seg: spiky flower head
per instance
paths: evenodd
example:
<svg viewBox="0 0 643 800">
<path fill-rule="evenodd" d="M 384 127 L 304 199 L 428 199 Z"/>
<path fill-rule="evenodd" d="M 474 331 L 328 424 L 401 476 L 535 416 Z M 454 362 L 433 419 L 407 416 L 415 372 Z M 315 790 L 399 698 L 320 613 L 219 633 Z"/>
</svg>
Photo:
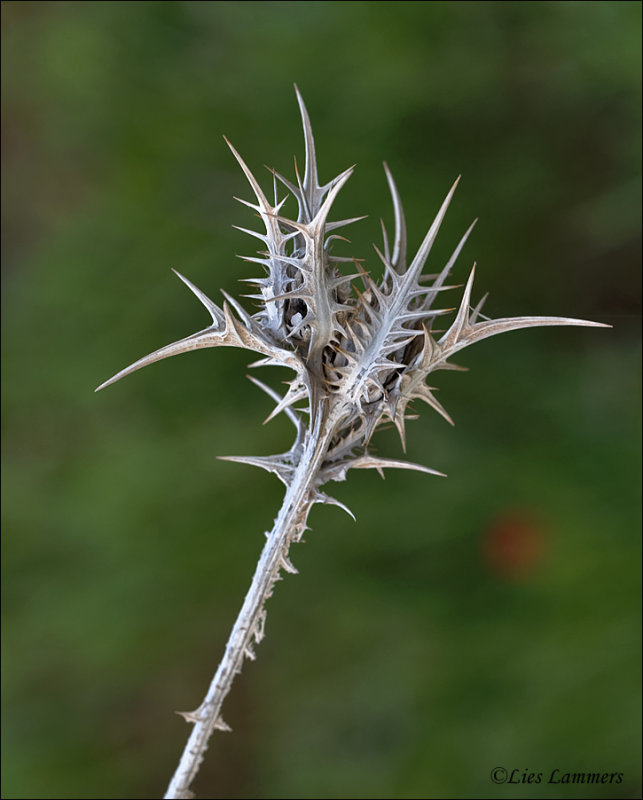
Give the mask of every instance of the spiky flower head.
<svg viewBox="0 0 643 800">
<path fill-rule="evenodd" d="M 372 434 L 382 422 L 394 422 L 405 448 L 405 424 L 412 401 L 421 399 L 451 423 L 451 419 L 426 382 L 433 371 L 460 368 L 449 360 L 459 351 L 480 340 L 504 332 L 529 327 L 567 325 L 606 327 L 598 323 L 562 317 L 524 317 L 489 319 L 480 313 L 484 299 L 472 306 L 473 267 L 454 317 L 441 336 L 436 331 L 435 320 L 455 310 L 441 307 L 442 293 L 457 288 L 446 283 L 474 225 L 467 230 L 449 260 L 431 281 L 422 273 L 459 181 L 453 184 L 413 259 L 407 260 L 407 230 L 401 201 L 388 165 L 383 166 L 393 202 L 395 229 L 391 240 L 382 224 L 383 246 L 375 249 L 383 265 L 383 275 L 376 281 L 359 261 L 333 254 L 333 242 L 344 238 L 336 232 L 363 217 L 334 221 L 329 219 L 335 199 L 352 174 L 352 166 L 324 185 L 320 183 L 310 120 L 300 93 L 296 90 L 305 136 L 305 165 L 303 177 L 297 171 L 293 182 L 274 171 L 271 201 L 239 153 L 227 142 L 251 186 L 253 201 L 239 200 L 259 217 L 263 226 L 260 231 L 239 228 L 261 243 L 257 254 L 244 259 L 261 267 L 261 275 L 246 280 L 256 291 L 248 296 L 258 304 L 253 314 L 225 292 L 223 306 L 219 306 L 187 279 L 178 275 L 206 308 L 212 323 L 202 330 L 143 357 L 103 384 L 99 389 L 148 364 L 179 353 L 208 347 L 231 346 L 249 349 L 262 357 L 250 366 L 286 366 L 295 372 L 284 397 L 256 379 L 251 379 L 276 402 L 270 418 L 284 411 L 297 428 L 296 440 L 288 453 L 265 457 L 229 457 L 273 471 L 289 486 L 304 445 L 313 436 L 326 442 L 315 477 L 315 501 L 332 502 L 316 489 L 329 480 L 343 480 L 349 468 L 403 467 L 441 474 L 422 466 L 371 456 L 367 450 Z M 297 220 L 285 217 L 281 212 L 287 197 L 295 197 L 298 210 Z M 339 268 L 344 262 L 350 265 L 348 275 Z M 280 200 L 278 186 L 285 194 Z"/>
</svg>

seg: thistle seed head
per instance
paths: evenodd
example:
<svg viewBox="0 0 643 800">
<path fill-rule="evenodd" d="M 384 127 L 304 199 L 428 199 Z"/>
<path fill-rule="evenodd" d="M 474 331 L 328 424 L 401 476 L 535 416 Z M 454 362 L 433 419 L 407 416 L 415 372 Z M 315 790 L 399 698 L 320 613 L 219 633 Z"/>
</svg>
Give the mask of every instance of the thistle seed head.
<svg viewBox="0 0 643 800">
<path fill-rule="evenodd" d="M 305 159 L 303 178 L 296 166 L 294 182 L 273 170 L 273 201 L 269 200 L 239 152 L 225 139 L 252 189 L 253 200 L 239 200 L 260 218 L 262 230 L 240 229 L 261 243 L 259 251 L 243 259 L 262 268 L 258 276 L 244 279 L 255 291 L 248 296 L 257 304 L 253 314 L 226 293 L 221 307 L 182 275 L 177 274 L 209 312 L 212 324 L 133 363 L 102 385 L 99 389 L 150 363 L 188 350 L 229 345 L 260 353 L 261 359 L 250 366 L 287 366 L 295 372 L 285 396 L 253 379 L 276 403 L 268 419 L 284 411 L 297 428 L 296 441 L 288 452 L 279 456 L 234 458 L 272 471 L 288 486 L 305 438 L 324 430 L 330 445 L 317 480 L 319 486 L 329 480 L 343 480 L 349 468 L 403 467 L 442 474 L 404 462 L 375 458 L 366 451 L 373 432 L 384 422 L 394 423 L 405 446 L 405 425 L 412 400 L 422 400 L 452 423 L 426 381 L 432 372 L 459 368 L 449 360 L 459 351 L 477 341 L 504 332 L 528 327 L 566 325 L 609 327 L 600 323 L 560 317 L 524 317 L 489 319 L 480 312 L 486 296 L 473 307 L 474 264 L 457 309 L 442 307 L 442 294 L 457 288 L 447 282 L 474 225 L 467 230 L 444 267 L 429 281 L 423 271 L 460 179 L 449 190 L 416 254 L 408 264 L 406 223 L 400 197 L 388 164 L 384 168 L 394 210 L 394 233 L 390 239 L 382 222 L 383 245 L 375 248 L 384 270 L 378 281 L 355 259 L 334 254 L 333 243 L 345 238 L 336 232 L 364 217 L 336 220 L 330 219 L 334 201 L 354 171 L 352 166 L 324 185 L 320 184 L 311 123 L 301 95 L 295 86 L 304 131 Z M 288 196 L 294 196 L 298 210 L 297 220 L 283 216 L 282 208 Z M 435 321 L 455 311 L 455 316 L 440 337 L 436 332 Z M 317 502 L 334 502 L 318 492 Z M 348 274 L 339 268 L 342 263 L 350 264 Z M 280 200 L 278 186 L 285 194 Z"/>
</svg>

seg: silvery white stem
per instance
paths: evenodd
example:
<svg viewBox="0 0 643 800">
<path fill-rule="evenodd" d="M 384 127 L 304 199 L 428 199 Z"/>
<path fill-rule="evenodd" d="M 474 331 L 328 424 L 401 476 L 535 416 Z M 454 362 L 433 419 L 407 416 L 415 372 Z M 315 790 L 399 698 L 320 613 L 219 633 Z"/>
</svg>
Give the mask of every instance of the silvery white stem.
<svg viewBox="0 0 643 800">
<path fill-rule="evenodd" d="M 316 425 L 315 432 L 307 436 L 301 459 L 294 473 L 292 481 L 286 492 L 283 503 L 262 551 L 249 589 L 227 643 L 225 652 L 203 701 L 196 711 L 183 714 L 187 721 L 195 724 L 164 798 L 190 798 L 195 795 L 189 790 L 203 760 L 210 736 L 215 729 L 230 730 L 221 717 L 222 704 L 230 690 L 235 677 L 241 670 L 244 657 L 254 658 L 252 640 L 259 642 L 263 636 L 266 600 L 270 597 L 281 568 L 296 573 L 288 558 L 288 552 L 291 542 L 299 540 L 305 528 L 308 513 L 315 500 L 315 483 L 333 433 L 329 425 L 322 430 Z"/>
</svg>

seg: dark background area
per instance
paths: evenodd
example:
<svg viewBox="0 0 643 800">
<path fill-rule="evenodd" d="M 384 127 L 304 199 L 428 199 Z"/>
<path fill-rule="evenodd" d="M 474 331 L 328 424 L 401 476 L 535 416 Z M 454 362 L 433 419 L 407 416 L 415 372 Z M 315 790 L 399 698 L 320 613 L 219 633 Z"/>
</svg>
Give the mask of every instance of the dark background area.
<svg viewBox="0 0 643 800">
<path fill-rule="evenodd" d="M 293 155 L 304 156 L 293 82 L 297 81 L 311 113 L 323 181 L 356 161 L 359 167 L 338 201 L 337 215 L 370 214 L 350 231 L 350 252 L 378 268 L 370 243 L 379 240 L 379 216 L 392 217 L 381 160 L 391 165 L 406 206 L 411 250 L 418 245 L 455 176 L 464 176 L 427 269 L 436 272 L 474 216 L 481 219 L 454 273 L 459 282 L 478 261 L 476 298 L 490 289 L 490 315 L 559 314 L 611 323 L 614 329 L 547 329 L 516 333 L 477 345 L 459 358 L 472 372 L 436 374 L 439 397 L 457 422 L 453 429 L 426 407 L 408 429 L 408 457 L 449 474 L 448 480 L 415 474 L 355 474 L 332 491 L 355 511 L 357 525 L 335 508 L 315 508 L 306 542 L 290 552 L 300 574 L 279 584 L 268 606 L 267 637 L 236 683 L 223 712 L 234 733 L 215 735 L 194 789 L 202 798 L 640 797 L 640 40 L 641 4 L 636 2 L 46 2 L 6 2 L 2 4 L 3 142 L 3 518 L 4 524 L 3 797 L 146 798 L 162 795 L 190 729 L 173 711 L 196 708 L 214 671 L 281 499 L 281 486 L 273 477 L 215 456 L 280 452 L 290 446 L 290 428 L 282 418 L 261 427 L 271 402 L 244 379 L 249 354 L 226 349 L 198 352 L 157 364 L 96 395 L 93 387 L 141 355 L 208 324 L 202 309 L 169 270 L 176 267 L 217 301 L 219 287 L 240 295 L 238 279 L 256 274 L 234 254 L 251 254 L 256 244 L 230 226 L 257 222 L 231 197 L 251 194 L 221 135 L 225 132 L 269 189 L 264 162 L 291 176 Z M 556 787 L 545 782 L 552 770 L 624 773 L 619 785 Z M 541 785 L 494 786 L 488 774 L 496 766 L 544 773 Z M 385 431 L 376 440 L 379 453 L 400 458 L 398 437 Z"/>
</svg>

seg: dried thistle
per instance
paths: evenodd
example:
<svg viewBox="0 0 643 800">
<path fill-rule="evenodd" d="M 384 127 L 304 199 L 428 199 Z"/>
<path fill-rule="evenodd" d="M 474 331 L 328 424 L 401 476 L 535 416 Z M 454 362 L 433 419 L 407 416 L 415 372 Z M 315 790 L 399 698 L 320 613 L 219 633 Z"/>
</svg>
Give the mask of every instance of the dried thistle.
<svg viewBox="0 0 643 800">
<path fill-rule="evenodd" d="M 353 172 L 352 166 L 325 185 L 320 185 L 311 124 L 302 98 L 295 86 L 305 134 L 305 167 L 303 180 L 297 170 L 294 183 L 273 170 L 274 202 L 270 202 L 238 152 L 227 142 L 254 192 L 255 202 L 240 201 L 259 215 L 266 231 L 239 229 L 261 241 L 263 250 L 245 260 L 262 266 L 262 276 L 245 280 L 258 290 L 249 296 L 258 302 L 258 310 L 251 314 L 225 292 L 222 308 L 182 275 L 177 274 L 209 312 L 212 322 L 207 328 L 143 357 L 99 386 L 98 390 L 149 364 L 186 351 L 219 346 L 241 347 L 262 356 L 250 366 L 286 366 L 295 374 L 284 397 L 254 377 L 250 379 L 276 402 L 269 419 L 284 411 L 297 430 L 292 446 L 284 453 L 268 456 L 230 456 L 225 459 L 249 464 L 275 473 L 286 487 L 284 500 L 261 554 L 252 582 L 209 690 L 198 709 L 181 714 L 194 726 L 165 798 L 193 797 L 189 787 L 196 776 L 213 729 L 230 730 L 221 717 L 221 706 L 245 657 L 255 658 L 252 646 L 264 637 L 265 605 L 282 570 L 297 572 L 287 556 L 291 543 L 301 541 L 311 507 L 317 503 L 336 504 L 353 516 L 345 505 L 321 490 L 329 481 L 344 481 L 349 469 L 404 468 L 443 476 L 432 468 L 369 454 L 370 437 L 383 422 L 395 424 L 405 450 L 405 424 L 412 401 L 422 400 L 453 424 L 426 381 L 433 371 L 461 368 L 449 361 L 457 352 L 478 341 L 497 334 L 528 327 L 566 325 L 609 327 L 599 323 L 561 317 L 524 317 L 489 319 L 480 313 L 486 296 L 473 308 L 471 302 L 475 265 L 471 270 L 456 316 L 440 337 L 434 327 L 436 319 L 455 310 L 434 307 L 441 293 L 458 287 L 445 284 L 474 224 L 467 230 L 446 265 L 430 283 L 422 272 L 459 180 L 454 183 L 413 259 L 408 264 L 406 227 L 401 201 L 389 168 L 384 167 L 394 207 L 395 231 L 391 242 L 382 222 L 383 249 L 374 248 L 383 264 L 383 275 L 377 282 L 355 259 L 333 255 L 333 241 L 345 239 L 334 232 L 364 217 L 332 221 L 327 220 L 336 197 Z M 297 199 L 298 219 L 285 218 L 280 212 L 289 195 Z M 340 263 L 352 264 L 352 274 L 343 274 Z M 278 199 L 278 183 L 285 187 L 284 199 Z"/>
</svg>

